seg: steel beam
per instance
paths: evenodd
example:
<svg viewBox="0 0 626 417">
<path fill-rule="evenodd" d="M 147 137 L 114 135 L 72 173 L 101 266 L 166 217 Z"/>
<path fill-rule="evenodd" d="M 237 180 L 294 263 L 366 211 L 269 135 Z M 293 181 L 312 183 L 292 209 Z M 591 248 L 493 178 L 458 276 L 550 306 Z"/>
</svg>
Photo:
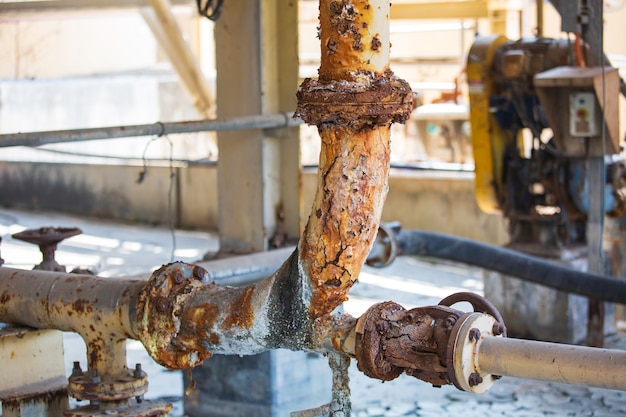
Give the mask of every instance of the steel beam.
<svg viewBox="0 0 626 417">
<path fill-rule="evenodd" d="M 488 0 L 471 0 L 469 1 L 451 1 L 435 2 L 431 1 L 407 3 L 393 3 L 391 10 L 391 19 L 475 19 L 488 17 Z"/>
</svg>

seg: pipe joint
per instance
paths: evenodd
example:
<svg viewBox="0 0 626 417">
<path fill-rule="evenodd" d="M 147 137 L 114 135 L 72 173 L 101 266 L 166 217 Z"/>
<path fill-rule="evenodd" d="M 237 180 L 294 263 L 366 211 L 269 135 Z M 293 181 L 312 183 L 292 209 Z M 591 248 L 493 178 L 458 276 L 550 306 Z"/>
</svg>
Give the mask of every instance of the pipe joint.
<svg viewBox="0 0 626 417">
<path fill-rule="evenodd" d="M 483 313 L 474 312 L 463 315 L 457 322 L 452 331 L 448 345 L 447 360 L 447 366 L 450 380 L 459 390 L 475 393 L 483 393 L 490 389 L 499 376 L 490 374 L 480 369 L 477 358 L 478 347 L 486 337 L 503 337 L 503 332 L 497 335 L 501 325 L 492 315 Z"/>
<path fill-rule="evenodd" d="M 446 306 L 433 306 L 421 307 L 408 310 L 393 302 L 384 302 L 372 306 L 357 322 L 356 331 L 355 354 L 359 370 L 368 376 L 386 381 L 394 379 L 404 373 L 437 386 L 446 385 L 451 383 L 446 366 L 448 343 L 452 328 L 463 313 Z"/>
<path fill-rule="evenodd" d="M 137 324 L 140 339 L 153 359 L 160 364 L 171 369 L 189 368 L 197 365 L 212 355 L 210 352 L 198 344 L 183 339 L 181 332 L 181 319 L 182 309 L 188 299 L 201 288 L 205 287 L 208 275 L 207 271 L 201 267 L 180 262 L 176 262 L 164 266 L 153 273 L 150 279 L 139 295 L 137 310 Z"/>
<path fill-rule="evenodd" d="M 338 80 L 315 80 L 307 78 L 301 85 L 297 93 L 298 105 L 295 115 L 300 117 L 305 123 L 320 127 L 325 125 L 342 126 L 357 130 L 364 130 L 393 123 L 403 123 L 407 121 L 412 110 L 413 96 L 410 86 L 406 81 L 395 76 L 391 70 L 387 70 L 382 73 L 376 73 L 368 71 L 355 71 L 354 81 Z"/>
</svg>

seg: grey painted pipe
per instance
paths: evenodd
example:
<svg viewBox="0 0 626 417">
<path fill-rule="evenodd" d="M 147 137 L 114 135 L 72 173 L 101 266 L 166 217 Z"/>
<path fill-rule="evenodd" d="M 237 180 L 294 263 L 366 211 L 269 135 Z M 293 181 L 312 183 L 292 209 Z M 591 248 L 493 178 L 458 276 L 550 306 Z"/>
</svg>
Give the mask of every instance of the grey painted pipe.
<svg viewBox="0 0 626 417">
<path fill-rule="evenodd" d="M 623 368 L 626 363 L 626 351 L 595 348 L 499 337 L 486 337 L 477 346 L 476 358 L 481 374 L 504 375 L 522 378 L 535 379 L 611 389 L 626 390 L 626 373 Z"/>
<path fill-rule="evenodd" d="M 299 119 L 293 117 L 293 113 L 286 113 L 282 114 L 275 114 L 244 116 L 220 120 L 204 120 L 146 124 L 138 125 L 116 126 L 67 130 L 0 134 L 0 147 L 22 146 L 35 147 L 47 144 L 86 141 L 91 140 L 108 139 L 143 136 L 160 136 L 171 134 L 211 131 L 219 131 L 279 128 L 297 126 L 303 122 Z"/>
</svg>

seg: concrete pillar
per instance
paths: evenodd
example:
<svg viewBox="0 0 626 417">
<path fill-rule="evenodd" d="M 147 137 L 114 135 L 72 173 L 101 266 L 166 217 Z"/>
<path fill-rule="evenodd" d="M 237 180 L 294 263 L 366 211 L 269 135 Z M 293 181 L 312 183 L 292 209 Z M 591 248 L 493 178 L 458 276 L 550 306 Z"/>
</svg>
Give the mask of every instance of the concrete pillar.
<svg viewBox="0 0 626 417">
<path fill-rule="evenodd" d="M 250 130 L 218 133 L 219 160 L 218 167 L 218 222 L 221 253 L 239 253 L 260 252 L 291 239 L 294 244 L 300 232 L 300 171 L 298 127 L 276 131 Z M 217 82 L 217 118 L 295 111 L 298 85 L 298 33 L 297 2 L 289 0 L 230 0 L 224 3 L 221 15 L 215 24 Z M 288 415 L 292 411 L 316 407 L 330 400 L 331 374 L 324 358 L 300 352 L 277 350 L 250 356 L 214 356 L 193 370 L 191 377 L 196 385 L 184 399 L 185 413 L 190 416 L 231 416 L 268 417 Z M 185 383 L 188 389 L 190 381 L 187 376 Z"/>
<path fill-rule="evenodd" d="M 242 131 L 220 132 L 218 136 L 219 161 L 218 170 L 218 189 L 220 248 L 222 252 L 246 253 L 267 250 L 269 239 L 278 231 L 286 233 L 292 238 L 299 236 L 299 149 L 297 129 L 269 134 L 259 129 Z M 295 93 L 298 87 L 297 31 L 297 2 L 285 0 L 236 0 L 224 2 L 222 13 L 215 26 L 217 81 L 217 118 L 291 111 L 295 110 Z"/>
<path fill-rule="evenodd" d="M 586 324 L 588 309 L 588 302 L 586 298 L 530 283 L 494 271 L 485 271 L 483 279 L 485 297 L 494 303 L 497 308 L 501 313 L 506 324 L 509 336 L 519 338 L 527 338 L 553 342 L 574 344 L 584 342 L 587 333 Z M 571 251 L 563 254 L 560 259 L 553 258 L 549 260 L 566 264 L 574 269 L 587 270 L 587 258 L 585 253 L 576 253 Z"/>
<path fill-rule="evenodd" d="M 315 408 L 331 400 L 331 374 L 326 359 L 319 355 L 285 350 L 274 350 L 251 356 L 227 356 L 217 355 L 209 359 L 201 368 L 201 373 L 194 369 L 192 377 L 196 386 L 184 399 L 185 414 L 191 417 L 271 417 L 288 416 L 291 412 Z M 185 387 L 190 385 L 189 377 L 185 373 Z"/>
</svg>

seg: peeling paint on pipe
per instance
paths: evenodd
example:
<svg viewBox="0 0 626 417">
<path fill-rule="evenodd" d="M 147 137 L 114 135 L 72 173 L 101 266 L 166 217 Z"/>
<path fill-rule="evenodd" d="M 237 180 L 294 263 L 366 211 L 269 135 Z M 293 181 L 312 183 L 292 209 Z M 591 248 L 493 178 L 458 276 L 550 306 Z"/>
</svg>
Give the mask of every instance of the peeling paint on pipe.
<svg viewBox="0 0 626 417">
<path fill-rule="evenodd" d="M 331 312 L 347 298 L 347 293 L 357 278 L 375 237 L 388 188 L 389 158 L 389 138 L 391 122 L 406 122 L 411 111 L 412 93 L 407 83 L 394 77 L 389 68 L 389 1 L 337 1 L 321 0 L 320 8 L 321 65 L 319 71 L 319 80 L 306 79 L 299 90 L 297 113 L 307 124 L 317 125 L 322 142 L 319 165 L 317 190 L 309 220 L 299 244 L 299 267 L 311 292 L 308 310 L 312 320 Z"/>
<path fill-rule="evenodd" d="M 89 370 L 95 370 L 101 375 L 120 374 L 125 372 L 126 355 L 125 342 L 127 338 L 138 338 L 138 332 L 133 317 L 139 292 L 146 282 L 140 281 L 94 277 L 90 275 L 69 274 L 43 271 L 26 271 L 1 267 L 0 272 L 0 321 L 24 325 L 42 329 L 54 329 L 75 332 L 84 337 L 87 347 Z M 120 369 L 110 369 L 111 362 L 120 364 Z"/>
</svg>

